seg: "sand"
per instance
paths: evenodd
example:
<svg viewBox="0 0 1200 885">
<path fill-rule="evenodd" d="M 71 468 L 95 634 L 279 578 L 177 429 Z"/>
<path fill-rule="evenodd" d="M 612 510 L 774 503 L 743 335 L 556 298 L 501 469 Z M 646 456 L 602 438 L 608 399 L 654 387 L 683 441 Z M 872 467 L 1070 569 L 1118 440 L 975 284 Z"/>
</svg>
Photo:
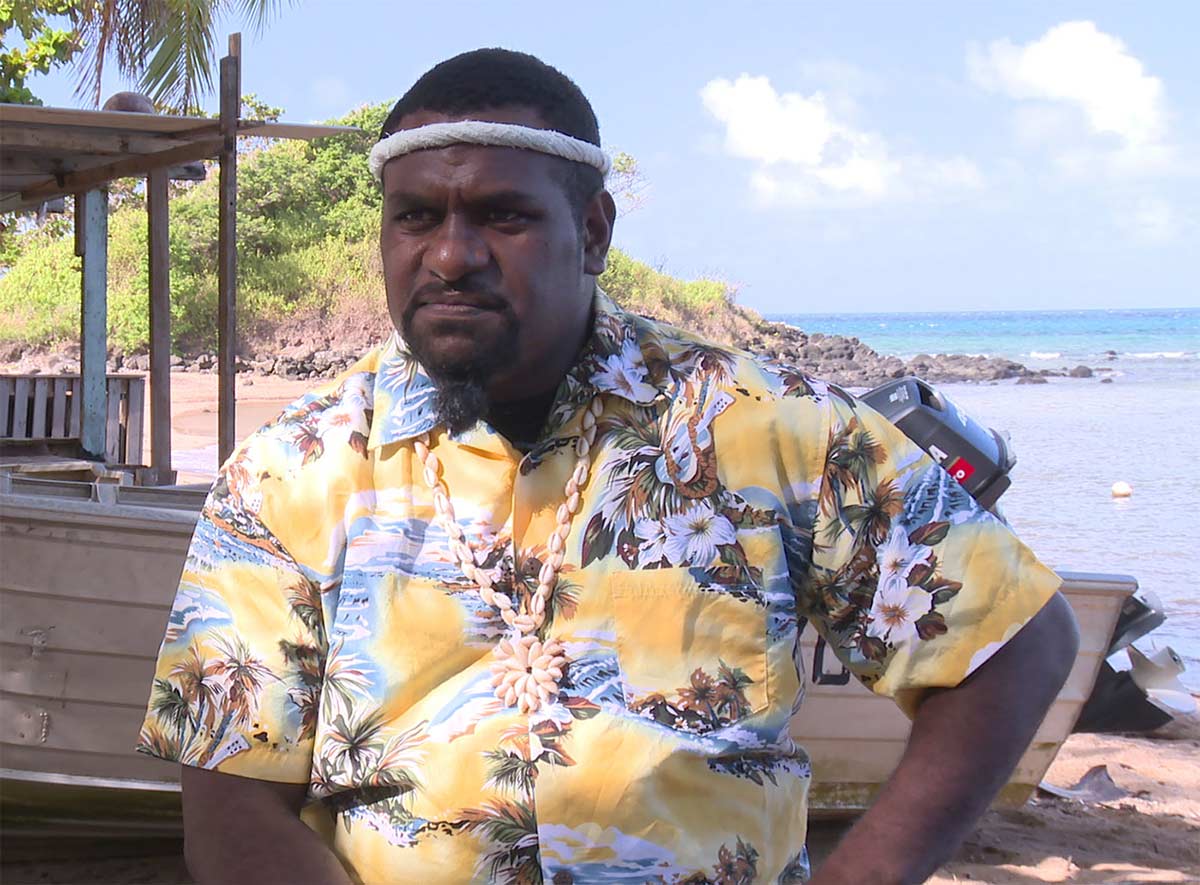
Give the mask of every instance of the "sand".
<svg viewBox="0 0 1200 885">
<path fill-rule="evenodd" d="M 176 455 L 206 450 L 212 463 L 216 464 L 216 441 L 218 414 L 217 399 L 217 376 L 213 374 L 171 372 L 172 417 L 172 452 Z M 283 407 L 316 386 L 313 381 L 290 380 L 273 376 L 253 376 L 240 374 L 237 379 L 235 420 L 236 436 L 240 440 L 277 415 Z M 212 481 L 212 471 L 181 470 L 178 483 Z M 150 439 L 149 416 L 147 412 L 145 438 Z"/>
<path fill-rule="evenodd" d="M 970 882 L 1021 885 L 1044 882 L 1097 883 L 1200 883 L 1200 718 L 1174 724 L 1152 736 L 1074 735 L 1065 743 L 1045 779 L 1058 786 L 1073 786 L 1092 766 L 1105 765 L 1113 781 L 1130 795 L 1106 804 L 1085 804 L 1041 794 L 1019 809 L 990 811 L 950 862 L 928 881 L 939 884 Z M 102 858 L 4 863 L 0 878 L 7 885 L 27 883 L 190 883 L 178 846 L 168 846 L 168 853 L 145 858 Z M 207 450 L 216 444 L 216 376 L 203 374 L 172 373 L 173 451 Z M 316 385 L 308 381 L 241 376 L 238 383 L 237 431 L 240 438 L 275 416 L 283 406 Z M 845 827 L 826 824 L 814 825 L 810 842 L 818 862 Z M 204 481 L 205 474 L 183 472 L 179 481 Z"/>
<path fill-rule="evenodd" d="M 1071 786 L 1094 765 L 1105 765 L 1113 781 L 1131 795 L 1105 805 L 1088 805 L 1041 795 L 1020 809 L 990 812 L 951 862 L 931 882 L 1033 883 L 1038 882 L 1101 883 L 1200 882 L 1200 722 L 1188 722 L 1168 731 L 1169 736 L 1141 737 L 1105 735 L 1074 735 L 1066 742 L 1045 778 L 1054 785 Z"/>
</svg>

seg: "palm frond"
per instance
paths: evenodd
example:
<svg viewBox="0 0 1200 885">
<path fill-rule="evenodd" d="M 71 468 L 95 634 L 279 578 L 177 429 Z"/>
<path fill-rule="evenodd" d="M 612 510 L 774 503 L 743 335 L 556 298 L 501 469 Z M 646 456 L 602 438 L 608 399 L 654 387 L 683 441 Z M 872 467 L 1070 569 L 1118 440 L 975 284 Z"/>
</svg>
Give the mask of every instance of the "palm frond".
<svg viewBox="0 0 1200 885">
<path fill-rule="evenodd" d="M 312 581 L 298 575 L 287 586 L 287 597 L 291 614 L 297 618 L 309 629 L 318 645 L 324 647 L 326 642 L 321 595 L 319 587 Z"/>
<path fill-rule="evenodd" d="M 137 749 L 163 759 L 178 760 L 180 756 L 180 739 L 164 732 L 154 723 L 149 723 L 142 729 L 139 739 Z"/>
<path fill-rule="evenodd" d="M 192 720 L 188 702 L 179 689 L 166 679 L 155 678 L 150 710 L 159 718 L 174 729 L 180 738 Z"/>
<path fill-rule="evenodd" d="M 211 92 L 213 83 L 212 64 L 215 54 L 215 14 L 217 4 L 203 0 L 169 0 L 172 14 L 153 22 L 154 52 L 145 65 L 140 82 L 141 89 L 149 94 L 154 101 L 186 110 L 198 106 L 200 96 Z"/>
<path fill-rule="evenodd" d="M 78 74 L 76 94 L 99 105 L 105 64 L 114 61 L 122 78 L 139 80 L 140 86 L 156 102 L 186 112 L 195 110 L 203 96 L 212 91 L 217 32 L 227 23 L 232 31 L 236 26 L 229 19 L 241 19 L 258 33 L 285 8 L 293 4 L 289 0 L 104 0 L 94 0 L 80 4 L 77 32 L 83 51 L 74 63 Z"/>
<path fill-rule="evenodd" d="M 518 795 L 527 795 L 532 792 L 535 782 L 537 771 L 536 761 L 527 760 L 519 755 L 500 750 L 489 750 L 484 754 L 488 761 L 488 776 L 487 785 L 495 787 L 502 791 Z"/>
</svg>

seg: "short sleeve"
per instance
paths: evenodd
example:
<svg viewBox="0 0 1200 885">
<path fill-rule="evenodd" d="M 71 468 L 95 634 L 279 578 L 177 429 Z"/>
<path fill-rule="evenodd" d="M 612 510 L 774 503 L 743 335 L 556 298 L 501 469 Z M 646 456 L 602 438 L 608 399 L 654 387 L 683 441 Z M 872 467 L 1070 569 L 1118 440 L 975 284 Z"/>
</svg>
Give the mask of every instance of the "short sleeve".
<svg viewBox="0 0 1200 885">
<path fill-rule="evenodd" d="M 1057 590 L 1061 582 L 1004 524 L 978 505 L 966 491 L 893 425 L 868 406 L 832 391 L 828 399 L 826 449 L 813 528 L 811 567 L 799 587 L 799 606 L 848 668 L 874 692 L 891 697 L 911 716 L 925 688 L 956 686 L 1021 629 Z"/>
<path fill-rule="evenodd" d="M 270 495 L 269 470 L 263 469 L 260 457 L 269 439 L 252 437 L 222 469 L 205 503 L 190 545 L 156 666 L 149 704 L 136 749 L 170 761 L 270 781 L 308 783 L 327 640 L 320 585 L 295 561 L 278 536 L 263 521 L 265 487 Z"/>
</svg>

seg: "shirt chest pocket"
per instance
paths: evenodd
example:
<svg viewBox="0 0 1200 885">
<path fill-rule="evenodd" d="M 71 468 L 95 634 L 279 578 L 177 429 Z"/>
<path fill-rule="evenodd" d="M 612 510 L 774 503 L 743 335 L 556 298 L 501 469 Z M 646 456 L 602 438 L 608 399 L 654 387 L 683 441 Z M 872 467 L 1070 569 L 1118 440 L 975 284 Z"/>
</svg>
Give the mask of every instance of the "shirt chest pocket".
<svg viewBox="0 0 1200 885">
<path fill-rule="evenodd" d="M 726 592 L 699 588 L 686 567 L 613 573 L 608 580 L 625 704 L 632 712 L 678 730 L 707 734 L 746 720 L 768 708 L 767 611 L 761 604 Z"/>
</svg>

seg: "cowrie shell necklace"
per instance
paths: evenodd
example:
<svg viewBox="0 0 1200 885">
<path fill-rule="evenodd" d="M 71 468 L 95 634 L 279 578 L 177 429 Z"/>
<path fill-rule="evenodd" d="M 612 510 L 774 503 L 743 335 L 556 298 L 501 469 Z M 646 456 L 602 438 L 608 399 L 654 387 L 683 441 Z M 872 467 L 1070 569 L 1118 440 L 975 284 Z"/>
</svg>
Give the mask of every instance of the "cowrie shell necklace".
<svg viewBox="0 0 1200 885">
<path fill-rule="evenodd" d="M 414 451 L 422 467 L 423 478 L 432 493 L 435 518 L 449 538 L 449 548 L 467 580 L 475 584 L 483 602 L 498 609 L 502 619 L 514 632 L 497 644 L 491 666 L 493 693 L 508 707 L 515 707 L 522 713 L 532 713 L 553 701 L 568 663 L 562 644 L 556 640 L 542 642 L 536 632 L 543 624 L 565 556 L 565 546 L 573 519 L 581 507 L 581 493 L 589 478 L 591 452 L 595 443 L 597 419 L 604 409 L 599 396 L 593 398 L 583 411 L 580 434 L 574 443 L 575 465 L 564 491 L 564 501 L 556 512 L 556 524 L 547 542 L 548 556 L 538 573 L 538 584 L 523 612 L 510 596 L 496 589 L 490 572 L 477 566 L 474 555 L 457 521 L 448 488 L 443 480 L 440 460 L 430 449 L 430 438 L 427 433 L 414 441 Z"/>
</svg>

